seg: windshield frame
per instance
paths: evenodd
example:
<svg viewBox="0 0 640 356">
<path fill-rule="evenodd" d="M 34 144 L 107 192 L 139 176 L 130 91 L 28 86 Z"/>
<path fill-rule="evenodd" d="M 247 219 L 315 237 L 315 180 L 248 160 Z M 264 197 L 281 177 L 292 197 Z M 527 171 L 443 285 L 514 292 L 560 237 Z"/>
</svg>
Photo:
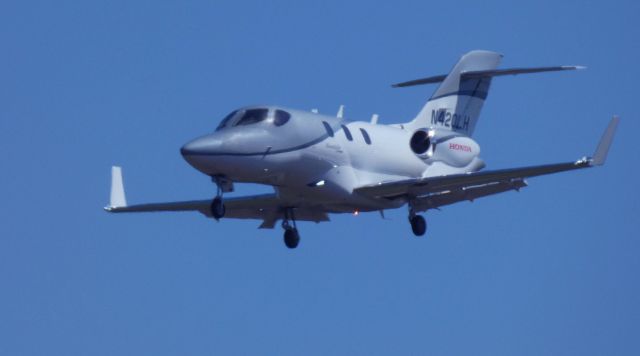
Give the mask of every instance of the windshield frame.
<svg viewBox="0 0 640 356">
<path fill-rule="evenodd" d="M 262 122 L 266 120 L 270 117 L 271 110 L 267 108 L 250 108 L 252 109 L 247 109 L 242 112 L 242 114 L 236 122 L 234 122 L 233 127 L 242 126 L 246 126 L 256 124 Z"/>
<path fill-rule="evenodd" d="M 222 120 L 218 126 L 215 131 L 219 131 L 223 129 L 228 126 L 231 120 L 236 117 L 240 110 L 234 110 L 222 119 Z"/>
<path fill-rule="evenodd" d="M 245 126 L 251 126 L 255 124 L 267 123 L 271 126 L 280 127 L 288 123 L 293 115 L 288 111 L 283 109 L 270 107 L 249 107 L 238 109 L 233 111 L 223 118 L 215 130 L 216 132 L 224 129 Z"/>
</svg>

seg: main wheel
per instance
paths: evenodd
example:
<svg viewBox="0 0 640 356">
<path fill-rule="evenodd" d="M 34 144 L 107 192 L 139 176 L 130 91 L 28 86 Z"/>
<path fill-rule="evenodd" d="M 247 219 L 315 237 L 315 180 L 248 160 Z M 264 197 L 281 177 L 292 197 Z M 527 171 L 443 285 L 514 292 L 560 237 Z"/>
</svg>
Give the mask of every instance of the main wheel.
<svg viewBox="0 0 640 356">
<path fill-rule="evenodd" d="M 210 207 L 211 215 L 217 220 L 218 220 L 224 216 L 226 210 L 223 202 L 221 198 L 217 197 L 213 199 L 213 200 Z"/>
<path fill-rule="evenodd" d="M 293 249 L 297 247 L 299 243 L 300 239 L 297 229 L 293 228 L 287 228 L 289 229 L 285 229 L 284 236 L 284 240 L 285 244 L 289 249 Z"/>
<path fill-rule="evenodd" d="M 421 215 L 414 215 L 410 220 L 411 226 L 413 233 L 417 236 L 423 236 L 425 233 L 427 228 L 426 221 Z"/>
</svg>

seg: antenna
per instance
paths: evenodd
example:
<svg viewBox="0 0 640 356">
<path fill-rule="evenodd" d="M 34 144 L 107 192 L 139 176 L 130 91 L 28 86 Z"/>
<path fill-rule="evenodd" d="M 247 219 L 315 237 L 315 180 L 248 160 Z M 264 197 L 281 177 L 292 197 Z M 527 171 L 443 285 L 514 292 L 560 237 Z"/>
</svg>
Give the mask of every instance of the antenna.
<svg viewBox="0 0 640 356">
<path fill-rule="evenodd" d="M 370 122 L 371 124 L 376 125 L 378 121 L 379 117 L 379 115 L 377 114 L 373 114 Z"/>
</svg>

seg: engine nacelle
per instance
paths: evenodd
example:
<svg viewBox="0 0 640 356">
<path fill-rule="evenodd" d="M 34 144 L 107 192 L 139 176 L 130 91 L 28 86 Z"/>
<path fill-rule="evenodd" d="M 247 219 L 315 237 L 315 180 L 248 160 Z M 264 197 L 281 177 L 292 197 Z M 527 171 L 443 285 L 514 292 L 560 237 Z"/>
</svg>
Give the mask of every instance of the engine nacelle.
<svg viewBox="0 0 640 356">
<path fill-rule="evenodd" d="M 451 132 L 438 132 L 434 130 L 426 129 L 418 129 L 412 136 L 410 142 L 411 150 L 422 159 L 427 160 L 440 161 L 448 165 L 458 167 L 465 167 L 471 163 L 474 159 L 479 156 L 480 148 L 478 144 L 469 137 L 452 135 Z"/>
</svg>

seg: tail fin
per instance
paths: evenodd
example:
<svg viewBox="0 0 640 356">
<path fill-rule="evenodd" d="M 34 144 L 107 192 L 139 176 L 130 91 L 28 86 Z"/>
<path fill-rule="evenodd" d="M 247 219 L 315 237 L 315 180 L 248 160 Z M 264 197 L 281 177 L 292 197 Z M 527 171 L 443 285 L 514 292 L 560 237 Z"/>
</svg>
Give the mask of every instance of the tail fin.
<svg viewBox="0 0 640 356">
<path fill-rule="evenodd" d="M 522 68 L 496 69 L 503 55 L 493 52 L 481 50 L 476 50 L 464 54 L 448 75 L 440 75 L 414 80 L 393 85 L 393 87 L 403 87 L 442 82 L 438 88 L 413 121 L 403 125 L 406 129 L 413 130 L 424 128 L 437 128 L 443 130 L 455 131 L 468 136 L 472 135 L 483 105 L 487 97 L 492 78 L 498 76 L 585 69 L 581 66 L 561 66 Z"/>
<path fill-rule="evenodd" d="M 473 132 L 481 110 L 488 93 L 492 76 L 476 76 L 466 77 L 462 75 L 469 72 L 490 71 L 496 69 L 503 55 L 493 52 L 480 50 L 476 50 L 463 55 L 451 71 L 446 77 L 438 76 L 437 81 L 443 81 L 435 92 L 412 122 L 403 125 L 408 129 L 414 130 L 429 127 L 454 131 L 470 136 Z M 436 82 L 436 79 L 427 82 Z M 400 84 L 397 86 L 408 86 Z"/>
</svg>

